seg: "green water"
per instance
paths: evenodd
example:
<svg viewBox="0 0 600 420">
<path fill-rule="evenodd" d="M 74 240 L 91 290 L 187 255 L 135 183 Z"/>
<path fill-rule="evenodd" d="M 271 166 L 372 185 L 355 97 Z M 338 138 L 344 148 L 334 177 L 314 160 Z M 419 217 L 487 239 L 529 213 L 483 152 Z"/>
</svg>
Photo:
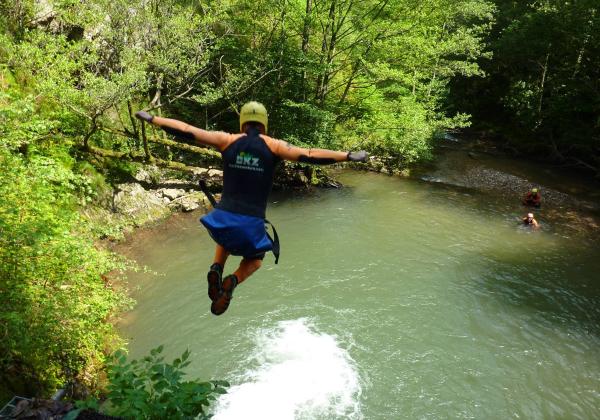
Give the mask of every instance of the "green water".
<svg viewBox="0 0 600 420">
<path fill-rule="evenodd" d="M 294 196 L 274 196 L 268 215 L 279 231 L 282 244 L 280 264 L 275 266 L 269 254 L 262 269 L 237 289 L 229 311 L 219 318 L 210 314 L 204 276 L 213 255 L 213 243 L 197 222 L 198 214 L 181 216 L 149 234 L 141 235 L 125 252 L 158 273 L 130 275 L 130 284 L 139 303 L 119 326 L 129 340 L 132 356 L 137 357 L 164 342 L 168 357 L 175 357 L 188 348 L 192 351 L 191 377 L 228 379 L 234 387 L 216 408 L 216 419 L 252 419 L 545 418 L 599 418 L 600 412 L 600 249 L 594 233 L 583 234 L 542 218 L 542 230 L 534 233 L 516 223 L 523 209 L 493 195 L 451 186 L 366 173 L 344 172 L 339 178 L 349 187 Z M 228 273 L 239 259 L 231 259 Z"/>
</svg>

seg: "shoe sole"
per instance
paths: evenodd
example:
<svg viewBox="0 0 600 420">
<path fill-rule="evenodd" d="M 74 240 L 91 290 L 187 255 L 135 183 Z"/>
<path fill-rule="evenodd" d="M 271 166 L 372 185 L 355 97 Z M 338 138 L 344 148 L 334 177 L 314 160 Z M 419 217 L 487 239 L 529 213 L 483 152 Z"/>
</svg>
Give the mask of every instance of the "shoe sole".
<svg viewBox="0 0 600 420">
<path fill-rule="evenodd" d="M 224 313 L 228 308 L 232 298 L 232 294 L 237 284 L 237 282 L 235 285 L 229 276 L 223 280 L 222 288 L 223 292 L 221 294 L 218 299 L 214 300 L 211 306 L 211 312 L 215 315 L 220 315 Z"/>
<path fill-rule="evenodd" d="M 224 293 L 227 293 L 231 295 L 237 284 L 234 284 L 234 283 L 230 276 L 227 276 L 224 280 L 222 285 L 222 289 Z"/>
<path fill-rule="evenodd" d="M 221 296 L 220 277 L 219 273 L 216 271 L 209 271 L 207 276 L 208 288 L 208 297 L 214 302 Z"/>
</svg>

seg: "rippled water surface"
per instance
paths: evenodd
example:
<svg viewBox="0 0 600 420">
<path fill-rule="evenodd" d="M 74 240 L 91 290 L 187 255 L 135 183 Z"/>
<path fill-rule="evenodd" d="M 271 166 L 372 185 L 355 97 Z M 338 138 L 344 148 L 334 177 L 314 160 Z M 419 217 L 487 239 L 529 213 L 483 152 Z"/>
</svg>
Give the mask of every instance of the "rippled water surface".
<svg viewBox="0 0 600 420">
<path fill-rule="evenodd" d="M 261 270 L 237 289 L 229 311 L 219 318 L 210 314 L 204 276 L 213 256 L 213 243 L 197 222 L 198 214 L 178 217 L 150 234 L 140 235 L 125 252 L 158 274 L 131 274 L 129 281 L 139 305 L 119 325 L 129 339 L 132 356 L 139 357 L 163 342 L 169 359 L 189 348 L 192 352 L 191 377 L 228 379 L 233 386 L 215 407 L 216 419 L 289 419 L 504 418 L 600 418 L 600 251 L 595 234 L 563 226 L 539 214 L 542 230 L 534 233 L 517 224 L 523 209 L 513 202 L 462 187 L 362 173 L 339 174 L 347 189 L 318 191 L 307 195 L 273 197 L 268 218 L 277 226 L 282 242 L 281 262 L 276 267 L 270 254 Z M 231 272 L 239 259 L 231 259 L 227 271 Z"/>
</svg>

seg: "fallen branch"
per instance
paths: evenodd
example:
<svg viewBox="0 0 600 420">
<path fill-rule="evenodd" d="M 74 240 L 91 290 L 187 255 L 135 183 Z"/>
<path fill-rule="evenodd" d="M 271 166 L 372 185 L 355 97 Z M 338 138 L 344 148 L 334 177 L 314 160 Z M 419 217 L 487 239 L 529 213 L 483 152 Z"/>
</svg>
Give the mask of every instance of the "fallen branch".
<svg viewBox="0 0 600 420">
<path fill-rule="evenodd" d="M 588 163 L 580 159 L 573 157 L 569 157 L 568 159 L 576 165 L 590 170 L 594 172 L 596 177 L 600 177 L 600 168 L 599 168 Z"/>
<path fill-rule="evenodd" d="M 143 154 L 136 154 L 124 152 L 119 152 L 106 149 L 90 146 L 85 150 L 88 152 L 99 156 L 120 159 L 127 157 L 129 161 L 140 162 L 150 162 L 160 167 L 193 173 L 200 173 L 204 168 L 189 166 L 179 162 L 168 161 L 154 157 L 148 161 Z"/>
<path fill-rule="evenodd" d="M 210 149 L 187 144 L 171 140 L 151 136 L 147 136 L 147 141 L 149 142 L 161 144 L 163 145 L 180 149 L 212 158 L 221 158 L 221 154 L 214 150 Z M 110 128 L 103 127 L 98 130 L 125 137 L 137 140 L 139 139 L 133 135 L 130 135 L 123 131 L 119 130 L 115 130 Z"/>
<path fill-rule="evenodd" d="M 162 139 L 157 137 L 148 137 L 148 141 L 151 142 L 161 144 L 168 146 L 177 148 L 209 157 L 214 158 L 221 158 L 221 154 L 214 150 L 191 145 L 166 139 Z"/>
</svg>

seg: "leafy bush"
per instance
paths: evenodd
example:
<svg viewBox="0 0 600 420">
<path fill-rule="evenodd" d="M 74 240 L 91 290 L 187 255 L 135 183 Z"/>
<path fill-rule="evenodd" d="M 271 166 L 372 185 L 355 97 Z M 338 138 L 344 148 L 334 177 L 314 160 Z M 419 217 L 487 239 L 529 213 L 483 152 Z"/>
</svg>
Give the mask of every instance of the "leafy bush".
<svg viewBox="0 0 600 420">
<path fill-rule="evenodd" d="M 124 266 L 119 259 L 107 252 L 97 249 L 85 225 L 76 211 L 77 198 L 73 193 L 73 173 L 52 158 L 35 156 L 27 159 L 8 153 L 0 146 L 0 195 L 4 198 L 0 204 L 0 301 L 0 324 L 3 328 L 3 338 L 0 342 L 0 376 L 5 383 L 21 382 L 11 386 L 19 388 L 26 383 L 26 392 L 32 394 L 45 394 L 73 379 L 93 382 L 94 370 L 103 363 L 106 344 L 118 340 L 113 326 L 105 321 L 129 302 L 125 295 L 114 290 L 103 274 Z"/>
<path fill-rule="evenodd" d="M 127 361 L 124 351 L 117 351 L 111 358 L 108 364 L 107 376 L 109 381 L 106 408 L 107 414 L 118 416 L 129 419 L 178 419 L 197 418 L 204 419 L 209 417 L 205 410 L 215 399 L 217 395 L 226 393 L 225 388 L 230 386 L 227 382 L 218 380 L 206 382 L 183 380 L 184 374 L 183 369 L 190 364 L 189 358 L 190 352 L 186 350 L 182 355 L 171 363 L 165 363 L 161 353 L 163 349 L 162 345 L 150 351 L 149 355 L 140 360 Z M 87 407 L 99 407 L 98 401 L 93 399 L 78 404 L 80 408 Z"/>
</svg>

